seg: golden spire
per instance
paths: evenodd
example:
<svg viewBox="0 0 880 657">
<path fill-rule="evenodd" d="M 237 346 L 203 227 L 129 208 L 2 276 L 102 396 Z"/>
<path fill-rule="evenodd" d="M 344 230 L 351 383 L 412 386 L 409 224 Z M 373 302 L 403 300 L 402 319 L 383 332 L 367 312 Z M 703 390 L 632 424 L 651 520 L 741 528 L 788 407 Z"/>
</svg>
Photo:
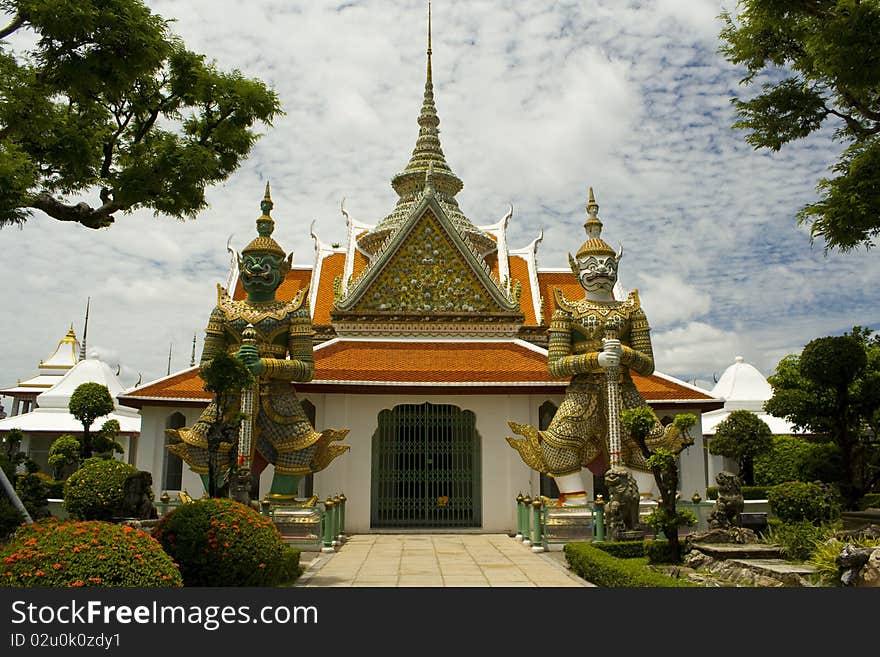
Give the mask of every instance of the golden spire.
<svg viewBox="0 0 880 657">
<path fill-rule="evenodd" d="M 430 0 L 428 2 L 428 35 L 427 58 L 427 78 L 426 78 L 429 83 L 432 83 L 432 76 L 431 57 L 432 53 L 431 42 L 431 4 Z"/>
<path fill-rule="evenodd" d="M 285 254 L 283 250 L 271 236 L 274 230 L 274 219 L 269 215 L 274 205 L 271 199 L 269 182 L 267 182 L 264 197 L 260 205 L 262 214 L 256 221 L 257 230 L 258 236 L 253 240 L 242 250 L 242 254 L 253 253 L 268 253 L 284 258 Z"/>
<path fill-rule="evenodd" d="M 614 251 L 605 241 L 601 239 L 601 233 L 603 224 L 597 216 L 599 207 L 595 199 L 593 188 L 590 186 L 586 209 L 588 217 L 584 224 L 584 228 L 587 235 L 587 239 L 581 246 L 577 255 L 579 257 L 586 254 L 593 255 L 615 255 Z"/>
</svg>

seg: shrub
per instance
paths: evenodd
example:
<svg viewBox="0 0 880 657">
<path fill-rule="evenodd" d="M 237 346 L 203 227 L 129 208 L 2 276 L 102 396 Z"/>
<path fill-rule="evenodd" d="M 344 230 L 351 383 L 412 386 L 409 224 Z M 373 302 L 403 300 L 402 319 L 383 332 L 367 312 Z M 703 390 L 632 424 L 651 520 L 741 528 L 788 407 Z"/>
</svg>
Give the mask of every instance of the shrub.
<svg viewBox="0 0 880 657">
<path fill-rule="evenodd" d="M 833 536 L 823 541 L 818 542 L 809 558 L 808 563 L 816 568 L 816 574 L 822 584 L 833 586 L 843 586 L 840 578 L 842 569 L 837 565 L 836 559 L 843 549 L 845 545 L 849 544 L 864 548 L 875 548 L 880 547 L 880 539 L 863 537 L 852 537 L 845 540 Z"/>
<path fill-rule="evenodd" d="M 829 524 L 818 525 L 809 520 L 803 520 L 791 522 L 784 522 L 778 519 L 771 519 L 763 536 L 765 541 L 779 546 L 785 558 L 794 561 L 805 561 L 810 558 L 820 542 L 824 540 L 837 526 Z"/>
<path fill-rule="evenodd" d="M 185 586 L 275 586 L 293 581 L 299 574 L 298 567 L 299 553 L 292 557 L 273 522 L 247 506 L 226 498 L 214 499 L 208 498 L 181 505 L 163 517 L 152 534 L 179 565 Z"/>
<path fill-rule="evenodd" d="M 79 440 L 74 436 L 70 434 L 63 434 L 52 443 L 49 450 L 48 464 L 53 469 L 53 476 L 56 480 L 64 478 L 64 472 L 65 468 L 76 467 L 79 463 L 81 455 L 81 445 Z"/>
<path fill-rule="evenodd" d="M 645 554 L 648 558 L 648 563 L 653 564 L 677 564 L 681 562 L 680 546 L 677 552 L 667 539 L 654 540 L 646 540 L 644 543 Z"/>
<path fill-rule="evenodd" d="M 84 520 L 110 520 L 123 514 L 124 500 L 124 484 L 127 477 L 139 470 L 133 466 L 119 461 L 93 457 L 84 461 L 82 467 L 68 478 L 64 487 L 64 507 L 73 518 Z"/>
<path fill-rule="evenodd" d="M 18 476 L 15 485 L 17 495 L 33 519 L 47 517 L 51 515 L 48 509 L 48 486 L 37 472 L 30 472 Z"/>
<path fill-rule="evenodd" d="M 838 481 L 842 473 L 840 450 L 835 443 L 811 441 L 798 436 L 774 436 L 771 449 L 755 458 L 755 483 L 770 486 L 790 481 Z"/>
<path fill-rule="evenodd" d="M 141 530 L 99 521 L 61 521 L 52 518 L 19 528 L 12 540 L 0 550 L 0 586 L 47 587 L 117 586 L 122 587 L 178 587 L 182 585 L 180 573 L 170 556 L 165 553 L 158 542 Z"/>
<path fill-rule="evenodd" d="M 46 474 L 41 472 L 38 472 L 33 474 L 35 474 L 46 488 L 45 490 L 47 498 L 52 499 L 63 499 L 64 493 L 64 486 L 65 482 L 61 480 L 57 480 Z"/>
<path fill-rule="evenodd" d="M 863 496 L 859 503 L 859 510 L 865 510 L 869 508 L 880 508 L 880 493 L 871 493 Z"/>
<path fill-rule="evenodd" d="M 832 520 L 840 516 L 840 505 L 839 496 L 829 485 L 792 481 L 776 485 L 769 490 L 767 497 L 770 508 L 777 517 L 784 522 L 795 522 L 803 520 L 808 520 L 817 523 Z"/>
<path fill-rule="evenodd" d="M 603 542 L 596 542 L 591 545 L 618 558 L 624 559 L 631 558 L 640 558 L 645 556 L 645 542 L 641 540 L 637 541 Z"/>
<path fill-rule="evenodd" d="M 762 500 L 767 499 L 768 490 L 767 486 L 760 485 L 758 486 L 741 486 L 741 492 L 744 500 Z M 706 488 L 707 494 L 707 498 L 710 500 L 716 500 L 718 496 L 718 486 L 712 486 Z"/>
<path fill-rule="evenodd" d="M 20 513 L 11 500 L 4 495 L 0 495 L 0 543 L 13 534 L 18 527 L 24 522 L 24 516 Z"/>
<path fill-rule="evenodd" d="M 584 579 L 602 587 L 694 587 L 698 585 L 687 580 L 679 579 L 648 569 L 646 558 L 619 559 L 589 543 L 566 543 L 563 548 L 567 560 L 573 571 Z"/>
</svg>

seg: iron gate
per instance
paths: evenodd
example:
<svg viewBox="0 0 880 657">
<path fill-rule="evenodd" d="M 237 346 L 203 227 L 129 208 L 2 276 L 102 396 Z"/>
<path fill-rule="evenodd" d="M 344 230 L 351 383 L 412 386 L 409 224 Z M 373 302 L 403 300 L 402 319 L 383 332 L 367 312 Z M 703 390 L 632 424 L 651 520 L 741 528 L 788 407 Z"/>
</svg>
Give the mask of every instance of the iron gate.
<svg viewBox="0 0 880 657">
<path fill-rule="evenodd" d="M 422 528 L 481 527 L 480 442 L 475 427 L 475 415 L 456 406 L 425 403 L 400 405 L 380 412 L 372 446 L 371 526 L 375 528 L 416 527 Z"/>
</svg>

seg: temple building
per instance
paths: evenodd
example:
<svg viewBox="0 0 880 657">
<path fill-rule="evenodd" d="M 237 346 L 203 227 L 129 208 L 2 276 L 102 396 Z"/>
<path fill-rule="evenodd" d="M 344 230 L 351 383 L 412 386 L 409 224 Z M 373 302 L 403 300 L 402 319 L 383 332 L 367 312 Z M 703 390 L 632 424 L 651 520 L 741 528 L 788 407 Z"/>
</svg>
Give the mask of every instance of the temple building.
<svg viewBox="0 0 880 657">
<path fill-rule="evenodd" d="M 814 434 L 796 430 L 789 421 L 769 414 L 764 409 L 764 403 L 773 396 L 772 388 L 764 375 L 741 356 L 737 356 L 732 364 L 727 367 L 710 392 L 711 395 L 724 400 L 724 407 L 704 414 L 702 419 L 703 427 L 702 431 L 704 441 L 707 445 L 715 434 L 717 426 L 735 410 L 745 410 L 753 413 L 766 424 L 774 435 L 790 435 L 809 436 Z M 739 468 L 735 460 L 725 456 L 721 461 L 716 457 L 708 455 L 707 468 L 710 481 L 714 481 L 714 477 L 720 468 L 736 472 Z"/>
<path fill-rule="evenodd" d="M 75 366 L 80 359 L 81 345 L 75 334 L 72 325 L 67 333 L 59 342 L 53 353 L 38 363 L 38 374 L 27 378 L 18 380 L 16 384 L 0 389 L 0 397 L 4 396 L 12 398 L 11 417 L 34 410 L 37 396 L 52 387 L 62 378 L 65 373 Z"/>
<path fill-rule="evenodd" d="M 555 310 L 554 289 L 574 300 L 584 292 L 569 268 L 539 268 L 536 257 L 541 235 L 524 245 L 509 245 L 506 233 L 513 209 L 495 221 L 474 224 L 455 199 L 463 184 L 447 162 L 438 137 L 439 120 L 434 101 L 429 27 L 426 81 L 415 148 L 405 168 L 390 181 L 399 198 L 387 216 L 368 224 L 346 216 L 346 243 L 330 246 L 313 234 L 314 252 L 308 262 L 295 264 L 276 293 L 280 301 L 306 291 L 314 333 L 314 380 L 294 385 L 316 428 L 347 427 L 350 451 L 301 484 L 301 495 L 347 495 L 346 528 L 354 532 L 394 529 L 463 529 L 504 532 L 516 528 L 515 498 L 519 492 L 552 492 L 551 482 L 526 466 L 505 440 L 511 433 L 508 420 L 545 428 L 562 400 L 568 380 L 551 378 L 547 368 L 549 319 Z M 197 366 L 126 391 L 119 400 L 140 410 L 143 417 L 136 466 L 153 472 L 155 485 L 163 490 L 185 489 L 195 497 L 203 493 L 202 481 L 166 449 L 165 430 L 193 425 L 211 398 L 198 375 Z M 706 391 L 656 371 L 649 376 L 632 375 L 640 393 L 665 423 L 680 413 L 701 414 L 721 407 L 724 402 Z M 692 432 L 697 442 L 681 454 L 681 494 L 705 490 L 708 480 L 699 422 Z M 226 286 L 237 300 L 244 297 L 234 263 Z M 655 491 L 652 476 L 641 473 L 637 477 L 642 491 Z M 261 494 L 271 479 L 271 466 L 261 475 Z M 285 211 L 280 207 L 276 221 L 283 231 Z M 590 496 L 601 482 L 590 482 Z"/>
<path fill-rule="evenodd" d="M 60 376 L 54 376 L 55 381 L 48 387 L 35 394 L 31 410 L 0 420 L 0 437 L 15 429 L 19 429 L 26 435 L 21 447 L 39 466 L 42 472 L 49 473 L 53 470 L 48 465 L 49 449 L 54 441 L 63 434 L 81 435 L 84 427 L 68 410 L 69 399 L 79 385 L 89 382 L 105 385 L 114 401 L 114 410 L 109 414 L 96 419 L 91 427 L 94 433 L 108 420 L 117 420 L 120 425 L 120 431 L 116 439 L 125 451 L 116 457 L 132 463 L 137 452 L 137 439 L 140 433 L 141 419 L 136 409 L 120 404 L 117 398 L 125 389 L 109 365 L 93 354 L 86 358 L 76 358 L 76 363 Z M 62 340 L 65 352 L 69 344 Z M 67 336 L 72 337 L 72 329 Z"/>
</svg>

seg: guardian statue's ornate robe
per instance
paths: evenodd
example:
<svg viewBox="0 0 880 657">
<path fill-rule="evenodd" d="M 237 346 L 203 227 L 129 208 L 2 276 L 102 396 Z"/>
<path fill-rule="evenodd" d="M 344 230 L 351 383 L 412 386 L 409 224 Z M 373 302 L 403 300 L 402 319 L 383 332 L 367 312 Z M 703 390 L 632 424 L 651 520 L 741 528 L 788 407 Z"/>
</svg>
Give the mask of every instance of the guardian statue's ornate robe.
<svg viewBox="0 0 880 657">
<path fill-rule="evenodd" d="M 637 290 L 630 293 L 626 300 L 602 302 L 586 300 L 570 301 L 557 289 L 555 293 L 556 308 L 549 331 L 548 372 L 555 378 L 572 377 L 564 399 L 548 428 L 542 431 L 530 426 L 511 422 L 510 426 L 522 439 L 508 438 L 508 443 L 518 451 L 526 464 L 533 469 L 556 476 L 571 474 L 586 466 L 596 475 L 604 474 L 609 465 L 608 400 L 606 386 L 606 371 L 599 365 L 598 356 L 603 349 L 602 338 L 614 337 L 620 339 L 623 351 L 620 363 L 618 385 L 622 410 L 647 405 L 632 381 L 630 370 L 647 377 L 654 371 L 654 364 L 649 325 L 641 306 Z M 647 470 L 646 462 L 635 440 L 622 428 L 622 462 L 632 468 Z M 668 433 L 658 420 L 646 441 L 650 445 L 656 446 L 674 438 L 671 426 Z"/>
<path fill-rule="evenodd" d="M 243 331 L 250 324 L 254 326 L 260 358 L 265 369 L 255 382 L 255 413 L 247 421 L 253 422 L 253 461 L 258 472 L 267 463 L 274 463 L 276 474 L 303 475 L 323 470 L 334 458 L 347 450 L 348 446 L 331 444 L 345 437 L 347 430 L 315 431 L 295 393 L 292 383 L 311 381 L 314 371 L 311 324 L 306 289 L 300 290 L 291 301 L 270 301 L 259 303 L 233 299 L 218 284 L 218 302 L 209 319 L 201 363 L 202 368 L 220 351 L 236 354 L 241 345 Z M 186 461 L 195 473 L 204 474 L 208 472 L 208 430 L 218 411 L 213 401 L 205 410 L 192 428 L 168 431 L 169 436 L 180 441 L 168 449 Z M 229 465 L 230 443 L 221 443 L 217 464 L 221 471 Z M 228 413 L 230 417 L 239 411 L 239 398 L 237 394 L 230 401 Z"/>
</svg>

